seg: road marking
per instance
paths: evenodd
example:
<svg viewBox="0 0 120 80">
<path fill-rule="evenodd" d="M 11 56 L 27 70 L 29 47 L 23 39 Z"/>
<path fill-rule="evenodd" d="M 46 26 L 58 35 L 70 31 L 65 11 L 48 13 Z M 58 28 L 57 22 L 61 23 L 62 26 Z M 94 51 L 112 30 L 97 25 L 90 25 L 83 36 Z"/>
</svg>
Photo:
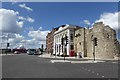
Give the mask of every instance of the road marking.
<svg viewBox="0 0 120 80">
<path fill-rule="evenodd" d="M 99 75 L 103 78 L 106 76 L 101 76 L 100 74 L 93 71 L 84 67 L 81 68 L 90 72 L 90 70 L 92 74 L 93 73 L 94 74 L 95 73 L 98 77 Z M 110 78 L 109 80 L 111 80 Z"/>
<path fill-rule="evenodd" d="M 99 73 L 96 74 L 99 75 Z"/>
<path fill-rule="evenodd" d="M 104 77 L 103 75 L 102 77 Z"/>
<path fill-rule="evenodd" d="M 114 63 L 119 63 L 117 62 L 111 62 Z"/>
</svg>

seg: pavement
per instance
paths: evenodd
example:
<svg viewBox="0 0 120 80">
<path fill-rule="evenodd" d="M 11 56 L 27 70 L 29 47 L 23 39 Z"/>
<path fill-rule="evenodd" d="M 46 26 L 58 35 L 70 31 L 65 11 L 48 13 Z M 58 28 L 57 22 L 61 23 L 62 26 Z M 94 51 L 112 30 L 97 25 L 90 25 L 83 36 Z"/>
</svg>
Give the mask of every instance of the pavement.
<svg viewBox="0 0 120 80">
<path fill-rule="evenodd" d="M 0 56 L 12 55 L 16 55 L 14 54 L 0 54 Z"/>
<path fill-rule="evenodd" d="M 65 60 L 51 60 L 52 63 L 95 63 L 102 62 L 106 62 L 104 61 L 99 60 L 95 61 L 91 60 L 83 61 L 77 61 Z"/>
<path fill-rule="evenodd" d="M 110 61 L 117 61 L 118 59 L 119 58 L 109 59 L 104 59 L 96 58 L 95 62 L 93 59 L 93 58 L 86 57 L 82 58 L 74 57 L 65 57 L 65 59 L 64 61 L 64 57 L 54 56 L 50 56 L 50 54 L 44 54 L 37 57 L 47 58 L 54 59 L 50 61 L 53 63 L 68 63 L 66 62 L 71 63 L 96 63 Z"/>
</svg>

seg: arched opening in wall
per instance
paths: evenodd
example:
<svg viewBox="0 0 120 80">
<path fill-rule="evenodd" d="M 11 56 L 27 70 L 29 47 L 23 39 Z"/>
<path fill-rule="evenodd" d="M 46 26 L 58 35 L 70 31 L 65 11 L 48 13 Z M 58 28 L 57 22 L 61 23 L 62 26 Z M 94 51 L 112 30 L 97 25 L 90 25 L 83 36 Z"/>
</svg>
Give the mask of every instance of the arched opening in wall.
<svg viewBox="0 0 120 80">
<path fill-rule="evenodd" d="M 94 37 L 93 44 L 94 42 L 94 46 L 97 46 L 98 44 L 98 38 Z"/>
<path fill-rule="evenodd" d="M 91 35 L 91 40 L 93 40 L 93 35 Z"/>
<path fill-rule="evenodd" d="M 79 42 L 79 45 L 81 45 L 81 42 Z"/>
</svg>

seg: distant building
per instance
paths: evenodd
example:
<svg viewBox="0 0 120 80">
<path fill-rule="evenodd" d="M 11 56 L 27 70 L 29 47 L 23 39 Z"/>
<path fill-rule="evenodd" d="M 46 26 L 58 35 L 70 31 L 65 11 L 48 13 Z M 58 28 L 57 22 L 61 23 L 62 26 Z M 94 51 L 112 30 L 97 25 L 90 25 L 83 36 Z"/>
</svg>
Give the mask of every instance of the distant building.
<svg viewBox="0 0 120 80">
<path fill-rule="evenodd" d="M 92 26 L 94 27 L 90 29 L 86 28 L 88 29 L 84 28 L 80 28 L 76 30 L 75 31 L 74 46 L 74 51 L 77 53 L 81 52 L 83 57 L 88 57 L 93 58 L 93 52 L 95 53 L 95 57 L 98 58 L 114 58 L 115 56 L 119 56 L 120 54 L 120 45 L 117 39 L 116 38 L 116 34 L 115 30 L 114 30 L 108 26 L 106 26 L 101 22 L 97 22 L 99 23 L 96 23 Z M 94 40 L 94 39 L 96 38 L 96 44 Z"/>
<path fill-rule="evenodd" d="M 47 34 L 46 39 L 46 52 L 49 53 L 53 53 L 53 47 L 54 35 L 53 37 L 54 32 L 58 30 L 58 28 L 53 28 L 51 32 Z"/>
<path fill-rule="evenodd" d="M 57 30 L 54 34 L 54 41 L 53 54 L 56 55 L 64 55 L 64 52 L 66 56 L 70 56 L 71 55 L 70 52 L 71 51 L 75 50 L 74 49 L 74 33 L 75 29 L 79 26 L 76 26 L 67 24 L 65 25 L 61 25 L 58 30 L 58 32 Z M 67 35 L 68 43 L 66 46 L 66 39 L 65 38 Z M 62 43 L 62 37 L 63 39 L 63 46 Z"/>
</svg>

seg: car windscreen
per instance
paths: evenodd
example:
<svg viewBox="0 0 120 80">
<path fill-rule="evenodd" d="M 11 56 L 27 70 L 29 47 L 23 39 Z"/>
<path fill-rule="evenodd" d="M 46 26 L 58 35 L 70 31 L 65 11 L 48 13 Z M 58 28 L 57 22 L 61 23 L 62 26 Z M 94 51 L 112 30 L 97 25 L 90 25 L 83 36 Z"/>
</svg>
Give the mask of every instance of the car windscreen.
<svg viewBox="0 0 120 80">
<path fill-rule="evenodd" d="M 35 51 L 35 49 L 30 49 L 30 51 Z"/>
</svg>

